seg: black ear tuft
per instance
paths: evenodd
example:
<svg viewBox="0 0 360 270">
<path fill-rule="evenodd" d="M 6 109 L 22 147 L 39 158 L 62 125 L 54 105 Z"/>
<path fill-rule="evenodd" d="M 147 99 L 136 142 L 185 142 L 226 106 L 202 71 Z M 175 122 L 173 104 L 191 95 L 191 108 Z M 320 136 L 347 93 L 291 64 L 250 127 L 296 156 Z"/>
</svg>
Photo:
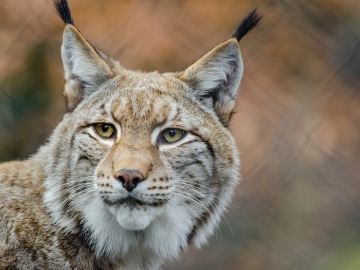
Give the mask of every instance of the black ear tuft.
<svg viewBox="0 0 360 270">
<path fill-rule="evenodd" d="M 74 25 L 73 18 L 72 20 L 71 13 L 67 0 L 54 0 L 53 2 L 58 14 L 60 15 L 65 24 L 69 24 Z"/>
<path fill-rule="evenodd" d="M 257 11 L 257 9 L 255 9 L 249 13 L 241 22 L 239 26 L 235 32 L 232 37 L 237 39 L 239 41 L 251 30 L 256 27 L 259 23 L 262 17 Z"/>
</svg>

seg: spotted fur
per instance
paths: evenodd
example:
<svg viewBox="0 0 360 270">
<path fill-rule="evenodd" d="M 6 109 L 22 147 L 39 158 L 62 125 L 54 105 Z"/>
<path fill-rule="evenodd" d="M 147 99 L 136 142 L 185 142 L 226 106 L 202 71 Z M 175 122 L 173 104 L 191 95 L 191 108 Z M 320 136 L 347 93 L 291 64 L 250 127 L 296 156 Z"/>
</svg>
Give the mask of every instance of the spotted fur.
<svg viewBox="0 0 360 270">
<path fill-rule="evenodd" d="M 69 110 L 56 128 L 46 144 L 32 157 L 26 161 L 5 163 L 0 166 L 0 269 L 158 269 L 163 259 L 176 257 L 191 244 L 200 247 L 214 231 L 222 216 L 239 181 L 239 156 L 234 140 L 227 127 L 234 109 L 243 68 L 238 41 L 232 38 L 222 43 L 182 72 L 161 74 L 157 72 L 147 73 L 129 71 L 91 46 L 72 23 L 70 12 L 60 12 L 66 17 L 62 53 L 66 83 L 64 92 Z M 131 169 L 143 177 L 133 190 L 128 191 L 115 174 L 123 169 Z M 161 136 L 166 128 L 177 128 L 184 131 L 184 137 L 173 143 L 164 143 Z M 112 137 L 107 139 L 100 136 L 93 126 L 99 123 L 111 124 L 117 132 Z M 62 0 L 59 6 L 67 9 L 67 2 Z"/>
</svg>

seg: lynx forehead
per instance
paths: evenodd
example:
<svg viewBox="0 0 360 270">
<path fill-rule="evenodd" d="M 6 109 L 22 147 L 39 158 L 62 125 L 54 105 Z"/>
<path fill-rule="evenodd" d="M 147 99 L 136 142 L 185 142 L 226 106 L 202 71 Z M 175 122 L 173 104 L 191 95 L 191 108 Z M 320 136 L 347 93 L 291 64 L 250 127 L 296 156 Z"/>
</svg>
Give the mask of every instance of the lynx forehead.
<svg viewBox="0 0 360 270">
<path fill-rule="evenodd" d="M 234 109 L 237 97 L 237 90 L 242 76 L 243 66 L 238 42 L 244 35 L 258 24 L 260 18 L 254 10 L 243 20 L 233 37 L 219 45 L 182 72 L 161 74 L 157 72 L 147 73 L 127 70 L 118 63 L 93 47 L 74 25 L 67 2 L 63 0 L 53 2 L 65 25 L 61 52 L 64 66 L 66 83 L 64 93 L 67 103 L 68 111 L 45 145 L 28 161 L 7 163 L 0 166 L 0 268 L 43 269 L 157 269 L 165 258 L 175 257 L 191 244 L 200 247 L 213 232 L 226 208 L 240 177 L 238 151 L 227 127 Z"/>
</svg>

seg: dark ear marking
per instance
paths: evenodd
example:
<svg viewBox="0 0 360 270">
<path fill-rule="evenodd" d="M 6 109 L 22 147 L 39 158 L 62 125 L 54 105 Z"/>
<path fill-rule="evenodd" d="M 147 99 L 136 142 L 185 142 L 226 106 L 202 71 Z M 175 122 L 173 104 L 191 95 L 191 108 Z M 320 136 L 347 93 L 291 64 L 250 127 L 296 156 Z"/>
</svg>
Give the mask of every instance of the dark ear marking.
<svg viewBox="0 0 360 270">
<path fill-rule="evenodd" d="M 73 18 L 72 20 L 71 13 L 67 0 L 54 0 L 53 2 L 58 14 L 64 22 L 65 24 L 69 24 L 74 25 Z"/>
<path fill-rule="evenodd" d="M 262 17 L 263 16 L 258 13 L 257 9 L 255 9 L 249 13 L 241 22 L 239 26 L 235 32 L 232 36 L 232 37 L 237 39 L 239 41 L 250 31 L 258 25 Z"/>
</svg>

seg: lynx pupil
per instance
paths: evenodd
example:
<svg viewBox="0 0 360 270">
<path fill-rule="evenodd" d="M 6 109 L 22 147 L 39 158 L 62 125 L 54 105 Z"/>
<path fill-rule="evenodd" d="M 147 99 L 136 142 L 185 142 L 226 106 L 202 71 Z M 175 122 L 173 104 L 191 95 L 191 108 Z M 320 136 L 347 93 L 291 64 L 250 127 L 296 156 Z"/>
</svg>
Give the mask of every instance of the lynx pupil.
<svg viewBox="0 0 360 270">
<path fill-rule="evenodd" d="M 107 132 L 109 129 L 110 128 L 109 125 L 105 124 L 104 123 L 101 127 L 103 133 L 107 133 Z"/>
<path fill-rule="evenodd" d="M 175 129 L 170 129 L 168 132 L 169 136 L 173 138 L 174 137 L 176 136 L 177 132 Z"/>
</svg>

